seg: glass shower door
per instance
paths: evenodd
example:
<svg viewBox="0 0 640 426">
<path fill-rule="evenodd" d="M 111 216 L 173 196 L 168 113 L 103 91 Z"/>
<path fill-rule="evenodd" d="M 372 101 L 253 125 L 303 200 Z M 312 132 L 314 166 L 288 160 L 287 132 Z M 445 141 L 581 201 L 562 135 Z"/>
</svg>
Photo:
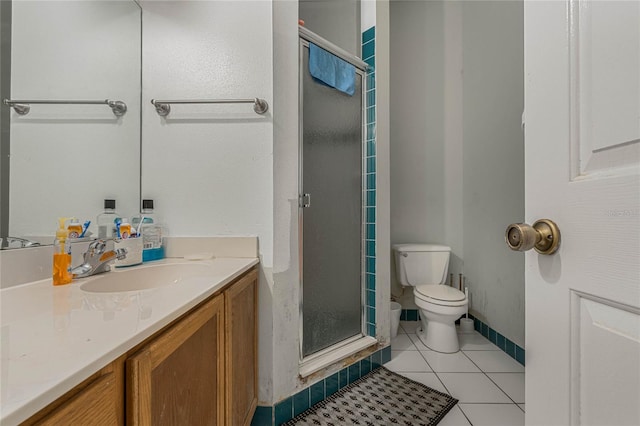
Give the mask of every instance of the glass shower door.
<svg viewBox="0 0 640 426">
<path fill-rule="evenodd" d="M 302 356 L 306 357 L 348 339 L 363 336 L 362 235 L 363 212 L 362 201 L 362 104 L 362 73 L 356 73 L 356 94 L 350 96 L 314 81 L 308 72 L 309 48 L 302 44 L 300 73 L 302 102 L 300 194 L 306 194 L 301 197 L 302 251 Z"/>
</svg>

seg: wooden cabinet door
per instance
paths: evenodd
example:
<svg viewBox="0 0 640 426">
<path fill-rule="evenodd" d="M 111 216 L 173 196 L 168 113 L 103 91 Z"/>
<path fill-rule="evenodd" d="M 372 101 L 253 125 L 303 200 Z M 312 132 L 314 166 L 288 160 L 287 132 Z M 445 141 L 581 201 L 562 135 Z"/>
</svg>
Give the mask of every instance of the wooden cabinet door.
<svg viewBox="0 0 640 426">
<path fill-rule="evenodd" d="M 224 298 L 222 294 L 207 302 L 151 342 L 126 362 L 127 371 L 126 384 L 127 399 L 126 412 L 128 425 L 222 425 L 224 419 Z"/>
<path fill-rule="evenodd" d="M 63 397 L 63 402 L 55 408 L 42 416 L 36 414 L 21 425 L 55 426 L 60 425 L 124 425 L 124 413 L 121 376 L 122 372 L 122 366 L 118 367 L 114 362 L 97 373 L 74 390 L 75 394 L 69 398 Z"/>
<path fill-rule="evenodd" d="M 229 288 L 225 293 L 226 345 L 226 424 L 236 426 L 250 424 L 257 405 L 257 273 L 254 269 Z"/>
</svg>

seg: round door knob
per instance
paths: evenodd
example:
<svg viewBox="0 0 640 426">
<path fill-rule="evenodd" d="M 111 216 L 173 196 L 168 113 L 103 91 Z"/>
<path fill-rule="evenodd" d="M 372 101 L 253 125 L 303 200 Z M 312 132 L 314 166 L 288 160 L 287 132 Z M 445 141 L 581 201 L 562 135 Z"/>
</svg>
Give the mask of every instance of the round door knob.
<svg viewBox="0 0 640 426">
<path fill-rule="evenodd" d="M 535 222 L 533 226 L 523 223 L 512 224 L 507 227 L 505 234 L 505 240 L 508 247 L 515 251 L 526 251 L 534 248 L 539 254 L 549 255 L 555 253 L 559 247 L 560 243 L 560 231 L 556 224 L 552 221 L 547 219 L 542 219 Z"/>
</svg>

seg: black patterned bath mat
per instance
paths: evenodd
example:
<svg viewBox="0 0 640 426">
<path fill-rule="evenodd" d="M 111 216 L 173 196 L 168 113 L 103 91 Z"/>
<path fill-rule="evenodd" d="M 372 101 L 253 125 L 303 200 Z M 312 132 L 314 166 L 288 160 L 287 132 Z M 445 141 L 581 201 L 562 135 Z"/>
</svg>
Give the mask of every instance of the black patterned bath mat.
<svg viewBox="0 0 640 426">
<path fill-rule="evenodd" d="M 307 425 L 330 426 L 360 425 L 375 426 L 394 425 L 419 426 L 436 425 L 458 401 L 449 395 L 438 391 L 393 372 L 381 366 L 351 384 L 287 422 L 284 425 Z"/>
</svg>

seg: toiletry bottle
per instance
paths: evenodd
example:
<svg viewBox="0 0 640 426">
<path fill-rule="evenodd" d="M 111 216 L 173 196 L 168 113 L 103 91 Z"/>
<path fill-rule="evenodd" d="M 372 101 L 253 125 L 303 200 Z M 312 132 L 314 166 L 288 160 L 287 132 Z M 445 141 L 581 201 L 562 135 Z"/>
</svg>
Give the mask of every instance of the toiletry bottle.
<svg viewBox="0 0 640 426">
<path fill-rule="evenodd" d="M 150 199 L 145 199 L 143 202 L 141 215 L 139 219 L 138 231 L 143 239 L 143 261 L 158 260 L 164 258 L 164 249 L 162 245 L 163 227 L 159 222 L 158 218 L 154 211 L 154 201 Z"/>
<path fill-rule="evenodd" d="M 102 239 L 109 238 L 113 238 L 115 233 L 115 219 L 119 217 L 118 213 L 115 211 L 116 205 L 116 201 L 112 199 L 104 199 L 104 212 L 97 216 L 98 238 Z"/>
<path fill-rule="evenodd" d="M 83 230 L 82 226 L 77 218 L 71 218 L 71 220 L 67 228 L 68 232 L 68 238 L 70 239 L 74 239 L 79 238 L 79 237 L 82 233 Z"/>
<path fill-rule="evenodd" d="M 65 227 L 65 222 L 68 218 L 59 218 L 59 227 L 56 233 L 56 238 L 54 243 L 53 266 L 52 277 L 54 286 L 67 284 L 72 281 L 72 276 L 69 271 L 71 263 L 70 245 L 68 239 L 68 231 Z"/>
<path fill-rule="evenodd" d="M 121 223 L 119 225 L 119 232 L 120 238 L 124 239 L 128 239 L 131 235 L 131 225 L 128 220 L 128 218 L 123 218 Z"/>
<path fill-rule="evenodd" d="M 133 218 L 132 223 L 132 227 L 136 229 L 138 234 L 141 234 L 140 224 L 142 223 L 144 225 L 156 222 L 155 218 L 154 207 L 154 203 L 152 199 L 142 199 L 142 208 L 141 213 L 137 216 Z"/>
</svg>

